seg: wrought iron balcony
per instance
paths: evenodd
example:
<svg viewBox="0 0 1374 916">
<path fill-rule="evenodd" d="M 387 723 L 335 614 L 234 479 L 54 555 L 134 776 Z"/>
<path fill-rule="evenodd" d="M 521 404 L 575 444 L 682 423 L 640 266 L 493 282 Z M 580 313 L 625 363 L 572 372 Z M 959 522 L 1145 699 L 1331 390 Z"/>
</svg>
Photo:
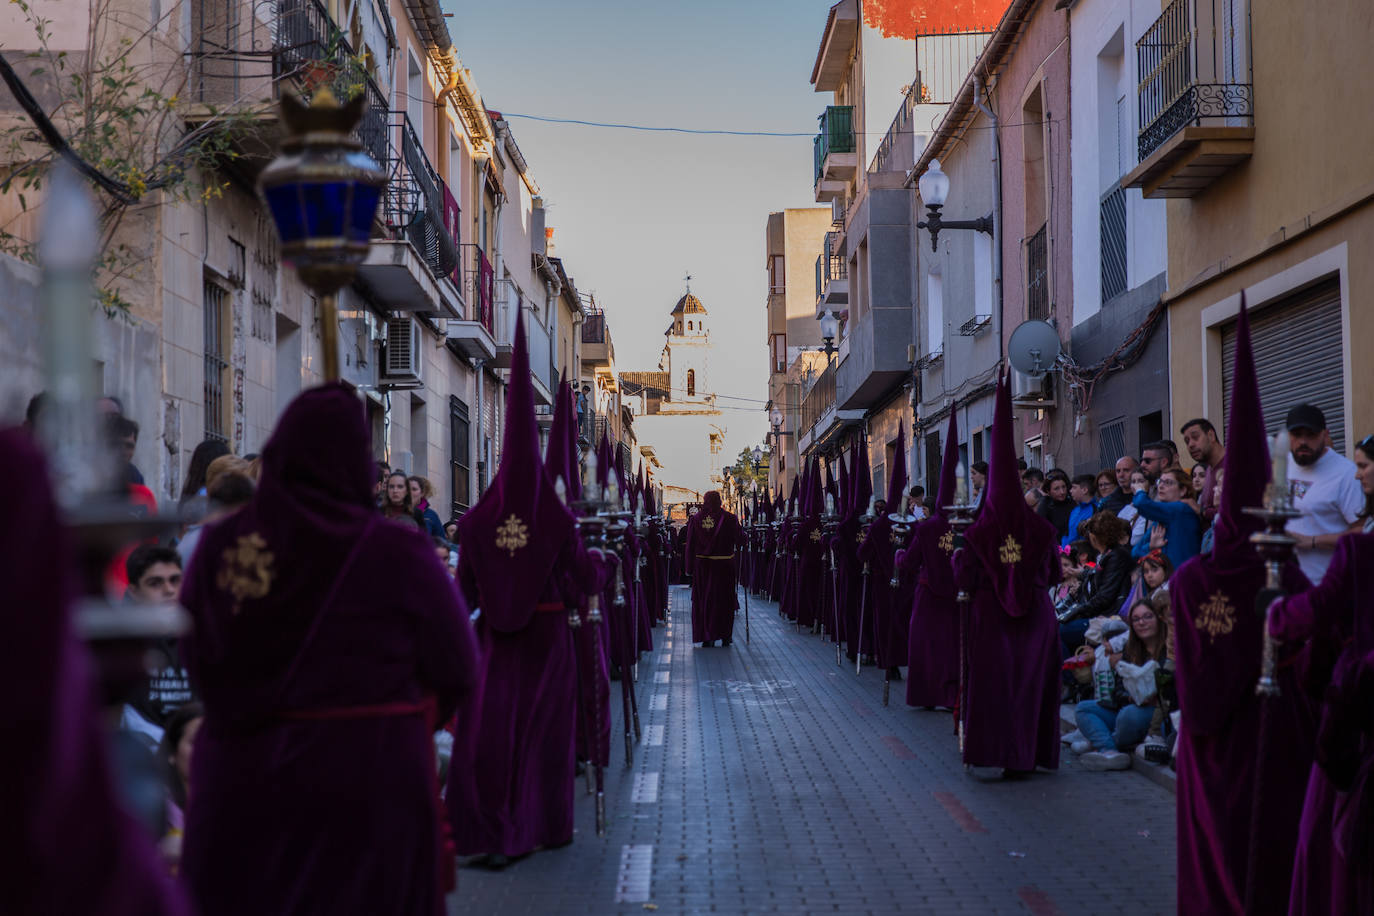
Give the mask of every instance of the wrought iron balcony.
<svg viewBox="0 0 1374 916">
<path fill-rule="evenodd" d="M 822 252 L 818 256 L 815 267 L 817 306 L 817 314 L 830 310 L 842 310 L 848 307 L 848 290 L 847 261 L 839 244 L 839 233 L 831 231 L 824 234 Z"/>
<path fill-rule="evenodd" d="M 397 238 L 404 238 L 413 245 L 435 278 L 440 278 L 453 273 L 458 264 L 458 245 L 446 222 L 443 184 L 433 169 L 407 116 L 393 112 L 394 121 L 388 126 L 397 132 L 399 144 L 393 145 L 386 159 L 389 175 L 380 215 L 388 230 Z"/>
<path fill-rule="evenodd" d="M 1140 79 L 1138 94 L 1138 157 L 1141 165 L 1127 177 L 1126 187 L 1141 187 L 1147 197 L 1191 197 L 1201 192 L 1229 168 L 1249 157 L 1253 144 L 1253 93 L 1250 81 L 1248 27 L 1235 14 L 1236 4 L 1222 0 L 1173 0 L 1135 45 Z"/>
<path fill-rule="evenodd" d="M 481 247 L 473 242 L 459 245 L 462 276 L 461 288 L 467 307 L 468 318 L 478 322 L 490 333 L 494 334 L 494 270 Z"/>
<path fill-rule="evenodd" d="M 813 142 L 814 168 L 817 200 L 830 200 L 844 191 L 840 183 L 853 178 L 857 167 L 857 157 L 852 106 L 829 106 L 819 118 L 820 130 Z"/>
<path fill-rule="evenodd" d="M 1048 319 L 1050 314 L 1048 264 L 1047 222 L 1028 240 L 1026 252 L 1027 274 L 1027 319 Z"/>
<path fill-rule="evenodd" d="M 801 420 L 800 429 L 803 434 L 811 431 L 817 424 L 825 413 L 834 409 L 836 405 L 835 362 L 830 362 L 803 397 L 801 405 Z"/>
</svg>

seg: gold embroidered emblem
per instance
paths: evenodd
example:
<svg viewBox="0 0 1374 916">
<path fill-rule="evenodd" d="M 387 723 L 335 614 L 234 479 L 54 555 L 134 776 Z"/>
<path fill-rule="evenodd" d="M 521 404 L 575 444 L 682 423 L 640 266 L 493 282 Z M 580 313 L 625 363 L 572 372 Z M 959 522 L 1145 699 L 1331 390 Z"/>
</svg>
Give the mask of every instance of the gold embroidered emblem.
<svg viewBox="0 0 1374 916">
<path fill-rule="evenodd" d="M 1022 554 L 1021 545 L 1017 542 L 1013 536 L 1009 534 L 1004 542 L 999 549 L 999 558 L 1002 563 L 1008 565 L 1020 562 L 1022 558 Z"/>
<path fill-rule="evenodd" d="M 1200 607 L 1196 620 L 1197 628 L 1208 635 L 1209 642 L 1214 642 L 1217 636 L 1231 633 L 1235 624 L 1235 609 L 1227 596 L 1218 590 Z"/>
<path fill-rule="evenodd" d="M 856 543 L 863 544 L 866 538 L 866 535 L 864 531 L 860 530 L 856 535 Z"/>
<path fill-rule="evenodd" d="M 255 532 L 238 538 L 234 546 L 225 549 L 222 553 L 222 564 L 216 576 L 216 584 L 221 589 L 227 591 L 235 598 L 231 613 L 237 615 L 244 599 L 261 599 L 269 593 L 274 575 L 274 554 L 266 549 L 267 543 L 260 534 Z"/>
<path fill-rule="evenodd" d="M 503 524 L 498 528 L 495 543 L 498 548 L 507 550 L 511 557 L 518 550 L 524 548 L 528 543 L 528 528 L 516 515 L 511 514 Z"/>
<path fill-rule="evenodd" d="M 818 529 L 811 531 L 810 538 L 812 542 L 817 542 L 821 541 L 822 537 L 822 532 Z"/>
<path fill-rule="evenodd" d="M 701 527 L 706 530 L 710 530 L 714 528 L 716 524 L 713 518 L 708 516 L 702 518 Z"/>
<path fill-rule="evenodd" d="M 938 541 L 938 547 L 948 554 L 952 554 L 954 547 L 954 532 L 951 530 L 945 532 Z"/>
</svg>

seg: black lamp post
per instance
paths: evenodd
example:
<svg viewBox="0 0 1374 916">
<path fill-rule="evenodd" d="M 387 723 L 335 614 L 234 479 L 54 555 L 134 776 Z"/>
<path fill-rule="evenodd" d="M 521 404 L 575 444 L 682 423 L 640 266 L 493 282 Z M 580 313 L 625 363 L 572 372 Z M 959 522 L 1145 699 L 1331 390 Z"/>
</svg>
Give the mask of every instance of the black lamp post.
<svg viewBox="0 0 1374 916">
<path fill-rule="evenodd" d="M 943 230 L 973 230 L 992 235 L 994 230 L 992 215 L 969 220 L 947 220 L 942 217 L 941 212 L 950 188 L 950 178 L 941 170 L 939 160 L 932 160 L 927 170 L 918 179 L 919 192 L 928 212 L 928 219 L 918 222 L 918 228 L 928 229 L 931 237 L 932 252 L 937 250 L 939 232 Z"/>
<path fill-rule="evenodd" d="M 317 91 L 309 107 L 291 93 L 282 95 L 282 119 L 286 129 L 279 156 L 266 167 L 258 182 L 280 237 L 282 256 L 294 264 L 301 279 L 317 295 L 320 308 L 324 379 L 331 382 L 339 377 L 337 291 L 352 281 L 358 267 L 369 251 L 372 223 L 388 175 L 350 134 L 362 116 L 367 99 L 362 94 L 342 106 L 327 87 Z"/>
</svg>

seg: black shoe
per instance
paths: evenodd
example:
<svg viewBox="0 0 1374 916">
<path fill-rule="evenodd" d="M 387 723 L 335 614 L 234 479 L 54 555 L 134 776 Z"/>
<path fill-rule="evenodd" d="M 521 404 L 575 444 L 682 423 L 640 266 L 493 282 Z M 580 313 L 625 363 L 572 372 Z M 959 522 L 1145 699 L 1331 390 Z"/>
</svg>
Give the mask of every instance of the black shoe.
<svg viewBox="0 0 1374 916">
<path fill-rule="evenodd" d="M 702 648 L 714 648 L 714 640 L 709 641 L 704 641 L 700 644 Z"/>
<path fill-rule="evenodd" d="M 1002 778 L 1010 781 L 1027 779 L 1034 774 L 1035 770 L 1020 770 L 1009 768 L 1003 770 Z"/>
<path fill-rule="evenodd" d="M 887 670 L 887 679 L 890 681 L 901 681 L 902 679 L 899 666 L 893 666 Z"/>
<path fill-rule="evenodd" d="M 489 854 L 477 860 L 474 864 L 489 870 L 501 870 L 508 866 L 511 860 L 506 856 L 499 854 Z"/>
<path fill-rule="evenodd" d="M 732 642 L 730 639 L 726 638 L 721 640 L 721 647 L 727 647 L 731 646 Z"/>
</svg>

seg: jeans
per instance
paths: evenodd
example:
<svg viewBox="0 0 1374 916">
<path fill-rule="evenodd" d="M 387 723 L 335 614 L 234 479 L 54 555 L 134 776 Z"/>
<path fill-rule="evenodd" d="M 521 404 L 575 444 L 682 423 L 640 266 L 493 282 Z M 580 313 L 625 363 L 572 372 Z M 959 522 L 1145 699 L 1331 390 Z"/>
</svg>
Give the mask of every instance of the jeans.
<svg viewBox="0 0 1374 916">
<path fill-rule="evenodd" d="M 1156 708 L 1127 705 L 1118 710 L 1108 709 L 1094 700 L 1086 700 L 1077 704 L 1075 715 L 1077 727 L 1096 751 L 1128 749 L 1141 742 L 1146 736 Z"/>
</svg>

